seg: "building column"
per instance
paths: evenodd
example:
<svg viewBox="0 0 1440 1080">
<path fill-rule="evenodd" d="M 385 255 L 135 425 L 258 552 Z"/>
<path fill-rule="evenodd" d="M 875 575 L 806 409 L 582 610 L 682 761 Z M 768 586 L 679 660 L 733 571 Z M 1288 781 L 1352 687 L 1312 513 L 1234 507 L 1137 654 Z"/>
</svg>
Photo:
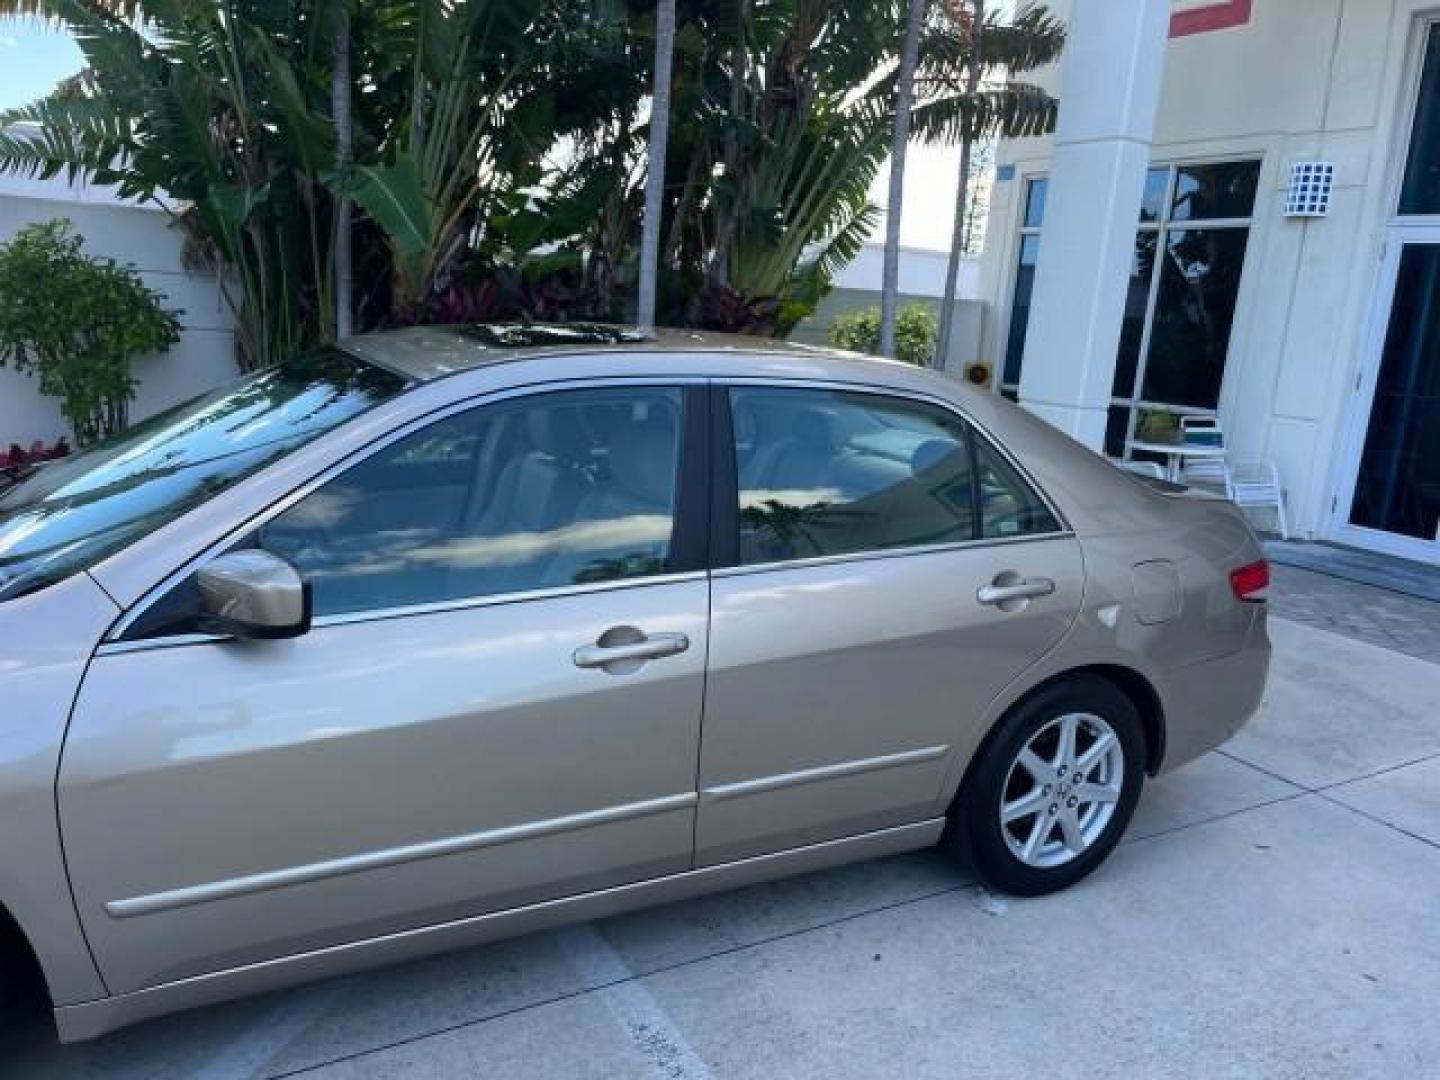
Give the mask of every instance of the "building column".
<svg viewBox="0 0 1440 1080">
<path fill-rule="evenodd" d="M 1170 16 L 1170 0 L 1075 0 L 1064 58 L 1058 125 L 1019 392 L 1024 406 L 1095 450 L 1102 449 L 1162 77 Z"/>
</svg>

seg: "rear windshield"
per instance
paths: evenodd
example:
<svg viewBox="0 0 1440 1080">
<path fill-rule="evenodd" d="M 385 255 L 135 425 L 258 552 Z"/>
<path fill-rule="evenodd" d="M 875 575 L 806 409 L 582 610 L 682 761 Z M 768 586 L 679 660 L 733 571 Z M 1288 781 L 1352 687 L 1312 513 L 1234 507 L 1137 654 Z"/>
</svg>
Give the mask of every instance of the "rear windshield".
<svg viewBox="0 0 1440 1080">
<path fill-rule="evenodd" d="M 77 455 L 43 466 L 0 496 L 0 601 L 31 593 L 89 567 L 318 436 L 403 390 L 405 379 L 334 349 L 323 349 L 249 377 L 229 387 L 169 410 Z"/>
</svg>

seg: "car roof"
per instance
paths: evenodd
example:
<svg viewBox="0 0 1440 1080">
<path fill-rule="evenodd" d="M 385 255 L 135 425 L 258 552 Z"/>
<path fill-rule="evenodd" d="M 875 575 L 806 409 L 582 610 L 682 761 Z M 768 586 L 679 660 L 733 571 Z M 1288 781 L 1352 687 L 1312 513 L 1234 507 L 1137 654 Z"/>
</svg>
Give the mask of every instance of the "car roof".
<svg viewBox="0 0 1440 1080">
<path fill-rule="evenodd" d="M 511 324 L 487 323 L 446 326 L 417 327 L 358 335 L 343 342 L 344 347 L 372 363 L 421 383 L 484 366 L 546 356 L 653 353 L 696 353 L 725 354 L 734 358 L 737 374 L 748 357 L 789 357 L 808 360 L 847 361 L 878 365 L 893 363 L 841 350 L 750 336 L 667 329 L 644 331 L 634 327 L 595 323 L 562 324 L 544 323 Z"/>
</svg>

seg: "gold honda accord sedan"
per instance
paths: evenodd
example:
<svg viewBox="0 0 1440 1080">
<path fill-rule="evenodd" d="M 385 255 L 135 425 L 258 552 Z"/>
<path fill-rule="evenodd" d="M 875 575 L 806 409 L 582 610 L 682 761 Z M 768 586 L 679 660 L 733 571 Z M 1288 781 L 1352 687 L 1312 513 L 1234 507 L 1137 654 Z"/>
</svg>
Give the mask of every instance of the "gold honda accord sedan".
<svg viewBox="0 0 1440 1080">
<path fill-rule="evenodd" d="M 0 496 L 0 945 L 6 965 L 40 972 L 62 1039 L 82 1039 L 158 1014 L 411 956 L 937 843 L 1002 891 L 1034 896 L 1071 885 L 1098 867 L 1122 836 L 1146 776 L 1175 768 L 1227 739 L 1258 707 L 1269 661 L 1263 553 L 1236 508 L 1211 496 L 1130 476 L 1009 403 L 909 366 L 780 343 L 601 327 L 474 326 L 371 334 L 275 367 L 145 422 L 116 440 L 42 468 Z"/>
</svg>

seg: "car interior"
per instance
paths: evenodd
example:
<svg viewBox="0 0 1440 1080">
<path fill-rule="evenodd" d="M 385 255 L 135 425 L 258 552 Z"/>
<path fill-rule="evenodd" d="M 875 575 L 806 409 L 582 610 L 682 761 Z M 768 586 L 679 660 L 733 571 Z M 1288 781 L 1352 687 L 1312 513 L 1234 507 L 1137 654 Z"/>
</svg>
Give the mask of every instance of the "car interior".
<svg viewBox="0 0 1440 1080">
<path fill-rule="evenodd" d="M 679 393 L 657 391 L 620 397 L 602 392 L 546 395 L 513 405 L 474 410 L 438 423 L 369 458 L 277 517 L 260 532 L 260 545 L 292 562 L 313 585 L 317 615 L 555 587 L 658 572 L 665 566 L 672 527 L 679 444 Z"/>
</svg>

